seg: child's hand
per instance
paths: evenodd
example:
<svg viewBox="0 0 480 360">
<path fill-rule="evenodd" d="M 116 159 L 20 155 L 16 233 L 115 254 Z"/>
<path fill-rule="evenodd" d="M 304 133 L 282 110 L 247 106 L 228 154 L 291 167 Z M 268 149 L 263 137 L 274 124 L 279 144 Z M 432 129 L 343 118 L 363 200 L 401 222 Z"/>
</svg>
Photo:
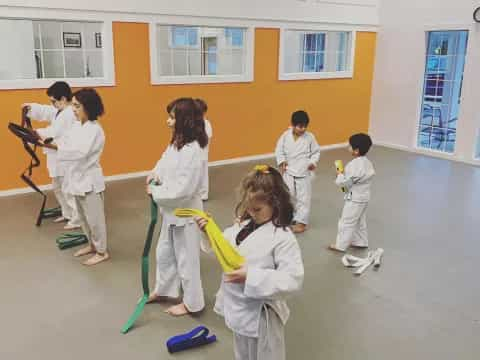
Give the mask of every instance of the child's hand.
<svg viewBox="0 0 480 360">
<path fill-rule="evenodd" d="M 161 185 L 161 182 L 159 178 L 156 174 L 151 174 L 147 176 L 146 181 L 146 185 L 149 186 L 152 181 L 154 185 Z"/>
<path fill-rule="evenodd" d="M 311 164 L 308 166 L 308 170 L 311 171 L 317 170 L 316 169 L 316 168 L 315 164 Z"/>
<path fill-rule="evenodd" d="M 21 106 L 22 109 L 27 108 L 28 112 L 31 108 L 31 105 L 28 103 L 23 103 Z"/>
<path fill-rule="evenodd" d="M 208 222 L 206 219 L 196 216 L 195 215 L 194 219 L 201 231 L 205 232 L 205 228 Z"/>
<path fill-rule="evenodd" d="M 243 265 L 242 267 L 229 273 L 225 274 L 224 275 L 224 281 L 228 283 L 245 283 L 247 276 L 247 269 L 246 265 Z"/>
<path fill-rule="evenodd" d="M 284 174 L 287 168 L 288 164 L 287 162 L 284 162 L 279 165 L 279 170 L 282 175 Z"/>
</svg>

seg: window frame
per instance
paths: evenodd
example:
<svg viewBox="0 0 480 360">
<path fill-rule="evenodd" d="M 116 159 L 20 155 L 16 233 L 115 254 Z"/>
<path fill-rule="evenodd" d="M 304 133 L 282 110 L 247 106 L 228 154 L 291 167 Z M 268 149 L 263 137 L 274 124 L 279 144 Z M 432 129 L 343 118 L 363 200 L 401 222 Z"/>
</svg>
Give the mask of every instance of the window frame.
<svg viewBox="0 0 480 360">
<path fill-rule="evenodd" d="M 47 21 L 70 22 L 77 22 L 86 23 L 91 22 L 103 24 L 101 34 L 103 54 L 102 53 L 104 77 L 62 78 L 50 78 L 20 79 L 0 80 L 0 90 L 29 89 L 37 89 L 48 88 L 54 81 L 66 81 L 72 87 L 100 87 L 115 86 L 115 70 L 113 44 L 112 20 L 87 19 L 79 17 L 77 18 L 71 18 L 69 17 L 60 19 L 60 16 L 39 17 L 21 16 L 23 17 L 1 16 L 2 19 L 15 20 Z M 36 51 L 32 47 L 32 55 Z"/>
<path fill-rule="evenodd" d="M 344 29 L 335 27 L 323 26 L 320 28 L 306 28 L 280 27 L 279 56 L 278 80 L 283 81 L 321 79 L 330 79 L 353 78 L 354 76 L 355 55 L 357 30 L 353 29 Z M 341 71 L 304 72 L 289 73 L 285 72 L 285 52 L 287 47 L 285 43 L 286 39 L 285 33 L 288 31 L 301 31 L 307 33 L 326 33 L 334 31 L 337 32 L 345 32 L 350 33 L 351 38 L 350 45 L 350 53 L 349 62 L 348 60 L 345 67 L 349 70 Z M 325 34 L 325 48 L 327 48 L 328 40 L 328 36 Z M 324 54 L 324 62 L 325 60 L 325 52 Z"/>
<path fill-rule="evenodd" d="M 198 22 L 194 24 L 186 24 L 158 21 L 151 21 L 149 25 L 150 53 L 150 81 L 152 85 L 177 84 L 191 84 L 214 83 L 235 83 L 252 82 L 254 78 L 254 27 L 250 25 L 236 25 L 219 23 L 214 25 Z M 245 29 L 244 45 L 245 53 L 245 74 L 216 75 L 177 75 L 163 76 L 158 74 L 158 60 L 157 55 L 158 51 L 157 38 L 157 26 L 166 26 L 204 27 L 223 28 L 231 27 L 232 28 L 240 28 Z M 201 40 L 197 43 L 201 46 Z"/>
<path fill-rule="evenodd" d="M 469 61 L 469 51 L 471 44 L 472 27 L 468 26 L 452 24 L 448 26 L 444 25 L 427 25 L 423 27 L 423 32 L 425 39 L 425 44 L 422 55 L 425 60 L 422 63 L 422 68 L 421 73 L 423 77 L 419 80 L 418 87 L 417 118 L 415 123 L 414 136 L 412 142 L 412 146 L 417 152 L 427 154 L 435 154 L 447 158 L 455 158 L 458 154 L 458 136 L 462 130 L 458 128 L 458 124 L 455 130 L 455 137 L 456 135 L 454 150 L 450 152 L 419 146 L 418 141 L 421 126 L 420 122 L 423 111 L 424 93 L 426 85 L 425 80 L 426 73 L 429 41 L 429 32 L 467 31 L 467 39 L 466 52 L 464 61 L 463 76 L 465 76 L 465 72 Z M 463 106 L 461 106 L 459 112 L 457 122 L 462 116 L 463 110 Z M 475 159 L 475 143 L 473 149 L 473 161 L 480 161 L 480 159 Z M 448 137 L 448 128 L 446 128 L 447 134 Z M 464 85 L 462 84 L 462 90 Z"/>
</svg>

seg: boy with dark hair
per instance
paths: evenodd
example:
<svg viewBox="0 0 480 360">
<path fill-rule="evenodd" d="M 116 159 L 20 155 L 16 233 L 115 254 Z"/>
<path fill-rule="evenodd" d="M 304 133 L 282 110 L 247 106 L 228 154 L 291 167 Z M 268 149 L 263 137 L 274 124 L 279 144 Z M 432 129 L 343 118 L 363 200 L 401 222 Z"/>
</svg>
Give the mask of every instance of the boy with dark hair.
<svg viewBox="0 0 480 360">
<path fill-rule="evenodd" d="M 72 95 L 72 91 L 70 87 L 66 82 L 58 81 L 49 87 L 46 92 L 52 105 L 42 105 L 34 103 L 26 103 L 21 106 L 29 109 L 28 116 L 35 120 L 49 122 L 49 125 L 43 128 L 36 129 L 36 131 L 43 140 L 47 138 L 52 138 L 55 143 L 62 142 L 68 132 L 76 121 L 75 115 L 71 106 Z M 47 158 L 47 167 L 49 175 L 52 179 L 52 185 L 53 191 L 62 210 L 62 215 L 53 221 L 56 222 L 68 221 L 64 228 L 68 230 L 80 227 L 80 221 L 73 196 L 67 194 L 62 190 L 63 186 L 64 178 L 68 169 L 66 165 L 61 163 L 57 160 L 57 152 L 44 146 L 43 150 Z"/>
<path fill-rule="evenodd" d="M 295 203 L 295 211 L 292 228 L 293 233 L 300 233 L 305 231 L 307 226 L 309 217 L 311 200 L 311 183 L 314 176 L 313 170 L 315 170 L 320 157 L 320 147 L 317 142 L 314 135 L 310 132 L 306 131 L 309 123 L 309 118 L 307 112 L 300 110 L 293 113 L 291 119 L 291 127 L 282 134 L 277 143 L 275 152 L 277 164 L 286 184 Z"/>
<path fill-rule="evenodd" d="M 341 217 L 338 224 L 338 231 L 336 243 L 329 246 L 330 249 L 342 252 L 346 251 L 348 247 L 368 248 L 368 237 L 366 219 L 366 212 L 370 198 L 370 190 L 372 179 L 375 175 L 375 171 L 373 165 L 369 159 L 365 156 L 372 145 L 372 141 L 369 135 L 361 133 L 350 136 L 349 142 L 349 149 L 354 159 L 347 164 L 344 171 L 337 169 L 336 185 L 345 190 L 345 202 Z"/>
</svg>

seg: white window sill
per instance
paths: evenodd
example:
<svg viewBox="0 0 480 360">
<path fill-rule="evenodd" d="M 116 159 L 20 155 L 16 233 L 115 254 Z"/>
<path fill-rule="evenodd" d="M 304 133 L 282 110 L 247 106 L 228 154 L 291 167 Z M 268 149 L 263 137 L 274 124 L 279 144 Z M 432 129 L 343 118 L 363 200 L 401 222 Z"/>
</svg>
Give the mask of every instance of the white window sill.
<svg viewBox="0 0 480 360">
<path fill-rule="evenodd" d="M 152 79 L 151 82 L 153 85 L 174 84 L 191 84 L 214 83 L 232 83 L 253 82 L 253 76 L 245 75 L 195 75 L 193 76 L 171 76 L 157 77 Z"/>
<path fill-rule="evenodd" d="M 279 80 L 283 81 L 298 80 L 326 79 L 349 79 L 353 78 L 353 71 L 340 71 L 336 72 L 316 72 L 294 73 L 279 73 Z"/>
<path fill-rule="evenodd" d="M 34 79 L 12 80 L 0 80 L 0 89 L 36 89 L 47 88 L 51 86 L 54 82 L 59 81 L 65 81 L 72 87 L 92 87 L 115 86 L 115 82 L 113 79 L 99 78 L 43 78 L 41 79 Z"/>
</svg>

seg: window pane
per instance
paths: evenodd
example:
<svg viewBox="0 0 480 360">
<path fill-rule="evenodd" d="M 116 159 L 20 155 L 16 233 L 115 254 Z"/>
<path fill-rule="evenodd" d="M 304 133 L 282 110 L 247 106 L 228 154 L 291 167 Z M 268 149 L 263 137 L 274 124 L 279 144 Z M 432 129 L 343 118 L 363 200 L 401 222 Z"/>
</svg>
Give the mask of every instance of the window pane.
<svg viewBox="0 0 480 360">
<path fill-rule="evenodd" d="M 85 58 L 86 62 L 85 67 L 86 77 L 104 77 L 103 68 L 103 55 L 102 51 L 95 50 L 85 51 Z"/>
<path fill-rule="evenodd" d="M 63 58 L 63 51 L 43 51 L 44 67 L 44 73 L 46 78 L 61 78 L 65 77 L 64 71 Z"/>
<path fill-rule="evenodd" d="M 82 50 L 70 50 L 65 52 L 65 60 L 66 78 L 81 78 L 86 76 L 84 63 L 83 54 Z"/>
<path fill-rule="evenodd" d="M 245 49 L 244 47 L 245 29 L 241 28 L 191 27 L 172 25 L 157 25 L 157 72 L 158 76 L 220 75 L 243 74 L 245 69 L 244 64 Z"/>
<path fill-rule="evenodd" d="M 328 72 L 349 71 L 350 32 L 333 31 L 321 32 L 306 32 L 289 30 L 284 32 L 284 66 L 283 71 L 287 73 L 303 72 L 307 73 L 314 72 Z"/>
<path fill-rule="evenodd" d="M 83 29 L 84 47 L 87 49 L 100 49 L 103 47 L 102 40 L 102 27 L 103 27 L 101 23 L 85 23 Z"/>
<path fill-rule="evenodd" d="M 418 145 L 425 148 L 453 153 L 455 146 L 457 125 L 460 108 L 462 81 L 466 52 L 468 31 L 440 31 L 427 33 L 427 54 L 425 62 L 425 75 L 422 110 L 419 121 L 420 125 L 433 125 L 429 141 L 427 141 L 425 128 L 421 128 L 418 137 Z"/>
<path fill-rule="evenodd" d="M 40 21 L 41 40 L 41 44 L 43 49 L 63 49 L 63 44 L 61 28 L 61 22 L 44 21 Z"/>
<path fill-rule="evenodd" d="M 199 50 L 193 50 L 189 49 L 187 55 L 188 61 L 187 74 L 190 75 L 201 75 L 202 73 L 202 52 Z"/>
<path fill-rule="evenodd" d="M 0 57 L 0 80 L 27 79 L 32 79 L 36 77 L 35 59 L 33 50 L 34 46 L 33 23 L 29 20 L 22 20 L 0 19 L 0 34 L 5 35 L 0 37 L 0 46 L 2 53 Z"/>
<path fill-rule="evenodd" d="M 177 50 L 172 50 L 172 55 L 173 55 L 172 59 L 173 61 L 173 74 L 176 75 L 190 75 L 188 74 L 187 61 L 187 50 L 183 49 L 175 49 Z"/>
</svg>

